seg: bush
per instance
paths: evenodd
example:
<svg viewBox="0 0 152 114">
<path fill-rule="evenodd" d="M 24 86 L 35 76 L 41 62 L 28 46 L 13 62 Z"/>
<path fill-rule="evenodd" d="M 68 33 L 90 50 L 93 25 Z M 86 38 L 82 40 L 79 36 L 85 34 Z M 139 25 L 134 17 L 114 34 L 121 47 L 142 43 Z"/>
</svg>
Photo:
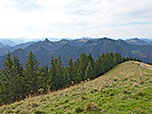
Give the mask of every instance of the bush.
<svg viewBox="0 0 152 114">
<path fill-rule="evenodd" d="M 36 103 L 32 103 L 31 106 L 33 108 L 40 106 Z"/>
<path fill-rule="evenodd" d="M 141 92 L 139 92 L 135 95 L 142 96 L 142 97 L 145 96 L 145 94 Z"/>
<path fill-rule="evenodd" d="M 85 108 L 85 111 L 99 111 L 99 110 L 94 102 L 91 102 L 87 104 Z"/>
<path fill-rule="evenodd" d="M 75 110 L 76 113 L 80 113 L 84 110 L 79 107 L 76 107 Z"/>
</svg>

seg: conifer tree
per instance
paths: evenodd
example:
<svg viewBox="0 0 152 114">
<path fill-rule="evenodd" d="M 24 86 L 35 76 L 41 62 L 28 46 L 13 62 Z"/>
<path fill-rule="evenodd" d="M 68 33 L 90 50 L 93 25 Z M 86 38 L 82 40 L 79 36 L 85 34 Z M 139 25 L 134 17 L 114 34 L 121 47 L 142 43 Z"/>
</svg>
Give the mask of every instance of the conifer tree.
<svg viewBox="0 0 152 114">
<path fill-rule="evenodd" d="M 89 79 L 87 78 L 92 79 L 96 76 L 95 67 L 95 63 L 94 59 L 91 54 L 90 52 L 88 58 L 88 63 L 85 73 L 85 79 Z"/>
<path fill-rule="evenodd" d="M 52 56 L 51 62 L 51 66 L 49 70 L 49 76 L 47 81 L 47 85 L 50 89 L 54 90 L 55 88 L 55 83 L 56 71 L 55 64 L 55 60 Z"/>
<path fill-rule="evenodd" d="M 79 73 L 80 69 L 79 71 L 80 60 L 78 58 L 76 62 L 75 60 L 74 66 L 75 72 L 75 83 L 79 83 L 81 81 L 81 77 Z"/>
<path fill-rule="evenodd" d="M 25 78 L 25 80 L 24 80 L 26 92 L 32 94 L 37 92 L 39 88 L 38 89 L 38 84 L 36 83 L 38 83 L 37 79 L 38 81 L 39 69 L 39 62 L 37 61 L 35 56 L 32 52 L 31 50 L 28 56 L 28 58 L 26 62 L 24 74 Z"/>
<path fill-rule="evenodd" d="M 11 57 L 11 55 L 8 51 L 8 55 L 4 64 L 4 66 L 2 70 L 1 77 L 0 89 L 0 93 L 3 93 L 1 94 L 0 95 L 0 99 L 1 97 L 4 101 L 5 102 L 12 102 L 16 100 L 16 99 L 20 99 L 21 96 L 23 96 L 22 85 L 23 85 L 22 80 L 23 74 L 22 76 L 23 71 L 23 67 L 22 66 L 19 62 L 19 59 L 16 57 L 15 56 Z"/>
<path fill-rule="evenodd" d="M 13 83 L 12 90 L 14 90 L 14 94 L 15 92 L 14 97 L 17 99 L 21 99 L 22 97 L 23 95 L 24 97 L 24 93 L 23 84 L 24 86 L 23 79 L 23 68 L 19 61 L 18 57 L 13 56 L 12 59 L 12 65 L 13 63 L 12 68 L 12 74 L 14 79 L 12 80 L 14 80 Z"/>
<path fill-rule="evenodd" d="M 107 71 L 112 68 L 113 64 L 114 66 L 113 58 L 113 54 L 111 53 L 106 53 L 105 58 L 106 65 L 105 63 L 106 67 L 106 71 Z"/>
<path fill-rule="evenodd" d="M 102 53 L 101 58 L 105 60 L 106 58 L 106 57 L 105 53 Z"/>
<path fill-rule="evenodd" d="M 95 68 L 96 76 L 99 76 L 104 73 L 105 69 L 104 60 L 101 56 L 98 56 L 98 59 L 96 61 Z"/>
<path fill-rule="evenodd" d="M 56 75 L 54 79 L 55 86 L 56 90 L 60 88 L 62 88 L 63 84 L 64 86 L 64 80 L 63 82 L 64 76 L 64 67 L 62 65 L 62 61 L 60 57 L 58 57 L 57 62 L 55 65 L 56 71 Z"/>
<path fill-rule="evenodd" d="M 4 103 L 11 102 L 13 98 L 14 94 L 14 92 L 12 91 L 13 81 L 12 75 L 13 77 L 12 70 L 12 65 L 11 54 L 8 52 L 6 60 L 3 67 L 1 71 L 1 78 L 0 78 L 1 80 L 0 85 L 1 83 L 0 88 L 0 103 Z"/>
<path fill-rule="evenodd" d="M 88 63 L 90 61 L 92 65 L 92 66 L 94 70 L 95 65 L 95 61 L 90 52 L 88 58 Z"/>
<path fill-rule="evenodd" d="M 64 78 L 65 82 L 65 85 L 72 85 L 70 84 L 75 83 L 76 79 L 75 80 L 76 73 L 75 75 L 76 72 L 75 71 L 73 61 L 71 56 L 68 62 L 68 64 L 65 69 L 64 77 L 65 79 Z"/>
<path fill-rule="evenodd" d="M 56 90 L 63 87 L 64 83 L 64 67 L 62 65 L 62 61 L 60 57 L 54 59 L 53 57 L 51 60 L 51 66 L 49 72 L 48 86 L 51 87 L 52 90 Z"/>
<path fill-rule="evenodd" d="M 38 82 L 39 90 L 40 88 L 43 89 L 43 92 L 46 92 L 48 88 L 47 81 L 49 77 L 48 69 L 48 65 L 45 65 L 41 67 L 40 66 L 39 70 L 40 68 L 38 78 Z"/>
<path fill-rule="evenodd" d="M 115 65 L 119 64 L 122 60 L 121 57 L 120 53 L 115 53 L 114 58 L 113 57 Z"/>
<path fill-rule="evenodd" d="M 95 73 L 93 72 L 95 72 L 92 64 L 90 60 L 89 62 L 85 72 L 85 79 L 93 79 L 95 77 Z"/>
<path fill-rule="evenodd" d="M 82 53 L 80 57 L 80 60 L 78 73 L 79 77 L 81 77 L 82 82 L 84 79 L 85 81 L 85 71 L 87 67 L 88 63 L 88 58 L 85 53 Z"/>
</svg>

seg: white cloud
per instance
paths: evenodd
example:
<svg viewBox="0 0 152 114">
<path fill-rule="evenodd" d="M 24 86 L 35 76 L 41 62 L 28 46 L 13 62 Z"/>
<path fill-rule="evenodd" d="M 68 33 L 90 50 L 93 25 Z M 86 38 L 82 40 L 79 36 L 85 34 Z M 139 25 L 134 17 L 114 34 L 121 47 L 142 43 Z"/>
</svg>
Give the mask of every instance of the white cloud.
<svg viewBox="0 0 152 114">
<path fill-rule="evenodd" d="M 152 10 L 151 3 L 152 5 L 152 0 L 93 0 L 0 0 L 0 37 L 27 37 L 31 38 L 50 37 L 79 37 L 83 36 L 102 37 L 106 36 L 109 37 L 152 37 Z"/>
<path fill-rule="evenodd" d="M 49 5 L 58 7 L 61 6 L 62 7 L 67 5 L 73 1 L 71 0 L 36 0 L 36 2 L 34 3 L 44 6 L 51 6 Z"/>
</svg>

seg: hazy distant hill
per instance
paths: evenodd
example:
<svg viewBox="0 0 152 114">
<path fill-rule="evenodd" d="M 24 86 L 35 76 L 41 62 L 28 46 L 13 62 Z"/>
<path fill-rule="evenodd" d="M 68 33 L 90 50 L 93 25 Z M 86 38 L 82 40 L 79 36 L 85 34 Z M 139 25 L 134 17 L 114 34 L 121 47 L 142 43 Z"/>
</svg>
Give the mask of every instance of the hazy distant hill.
<svg viewBox="0 0 152 114">
<path fill-rule="evenodd" d="M 10 46 L 15 46 L 17 44 L 15 42 L 9 39 L 0 38 L 0 43 L 4 43 L 2 44 Z"/>
<path fill-rule="evenodd" d="M 7 51 L 12 52 L 20 48 L 23 49 L 35 43 L 36 42 L 29 42 L 25 43 L 22 43 L 15 46 L 11 47 L 7 45 L 8 46 L 4 46 L 0 48 L 0 56 L 2 56 L 8 53 L 9 52 Z"/>
<path fill-rule="evenodd" d="M 143 41 L 148 42 L 152 42 L 152 39 L 148 38 L 150 39 L 142 38 Z"/>
<path fill-rule="evenodd" d="M 135 57 L 144 61 L 145 62 L 151 62 L 152 60 L 152 45 L 134 45 L 127 43 L 123 40 L 114 40 L 106 38 L 102 38 L 98 39 L 85 39 L 69 40 L 65 40 L 65 39 L 55 42 L 50 41 L 47 39 L 34 43 L 23 44 L 23 45 L 17 47 L 9 48 L 11 51 L 13 55 L 17 55 L 21 60 L 22 65 L 26 60 L 28 53 L 32 50 L 33 52 L 36 56 L 39 61 L 40 61 L 41 65 L 47 64 L 51 65 L 50 64 L 51 57 L 56 57 L 61 56 L 64 65 L 67 64 L 68 60 L 68 59 L 71 55 L 75 61 L 77 59 L 79 58 L 81 53 L 84 52 L 87 54 L 90 53 L 92 53 L 93 57 L 96 59 L 98 56 L 99 55 L 104 52 L 104 53 L 111 52 L 115 53 L 116 52 L 121 54 L 122 56 L 127 57 Z M 4 57 L 0 57 L 0 64 L 2 67 L 6 56 L 6 55 L 2 56 Z M 17 48 L 22 48 L 19 52 L 13 50 L 19 49 Z M 0 52 L 3 52 L 5 49 L 0 50 Z M 21 47 L 25 46 L 24 47 L 24 48 Z M 7 47 L 6 50 L 8 50 Z"/>
<path fill-rule="evenodd" d="M 133 39 L 129 39 L 125 41 L 128 43 L 134 45 L 149 45 L 150 44 L 150 40 L 143 39 L 142 41 L 142 39 L 134 38 Z"/>
<path fill-rule="evenodd" d="M 5 46 L 5 45 L 1 43 L 0 44 L 0 48 L 6 47 Z"/>
</svg>

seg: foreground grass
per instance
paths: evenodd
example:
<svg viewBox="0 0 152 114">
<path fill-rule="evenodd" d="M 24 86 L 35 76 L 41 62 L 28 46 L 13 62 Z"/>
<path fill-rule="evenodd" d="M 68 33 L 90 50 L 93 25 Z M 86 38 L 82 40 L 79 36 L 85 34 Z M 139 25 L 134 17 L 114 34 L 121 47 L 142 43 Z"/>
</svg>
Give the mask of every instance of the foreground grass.
<svg viewBox="0 0 152 114">
<path fill-rule="evenodd" d="M 25 100 L 8 105 L 0 106 L 0 113 L 3 114 L 19 113 L 20 114 L 74 114 L 78 113 L 85 114 L 83 113 L 90 114 L 152 114 L 152 66 L 147 65 L 142 63 L 129 61 L 121 64 L 117 66 L 110 71 L 104 75 L 91 81 L 85 82 L 69 88 L 55 92 L 49 93 L 46 95 L 42 95 L 37 97 L 29 98 L 25 99 Z"/>
</svg>

